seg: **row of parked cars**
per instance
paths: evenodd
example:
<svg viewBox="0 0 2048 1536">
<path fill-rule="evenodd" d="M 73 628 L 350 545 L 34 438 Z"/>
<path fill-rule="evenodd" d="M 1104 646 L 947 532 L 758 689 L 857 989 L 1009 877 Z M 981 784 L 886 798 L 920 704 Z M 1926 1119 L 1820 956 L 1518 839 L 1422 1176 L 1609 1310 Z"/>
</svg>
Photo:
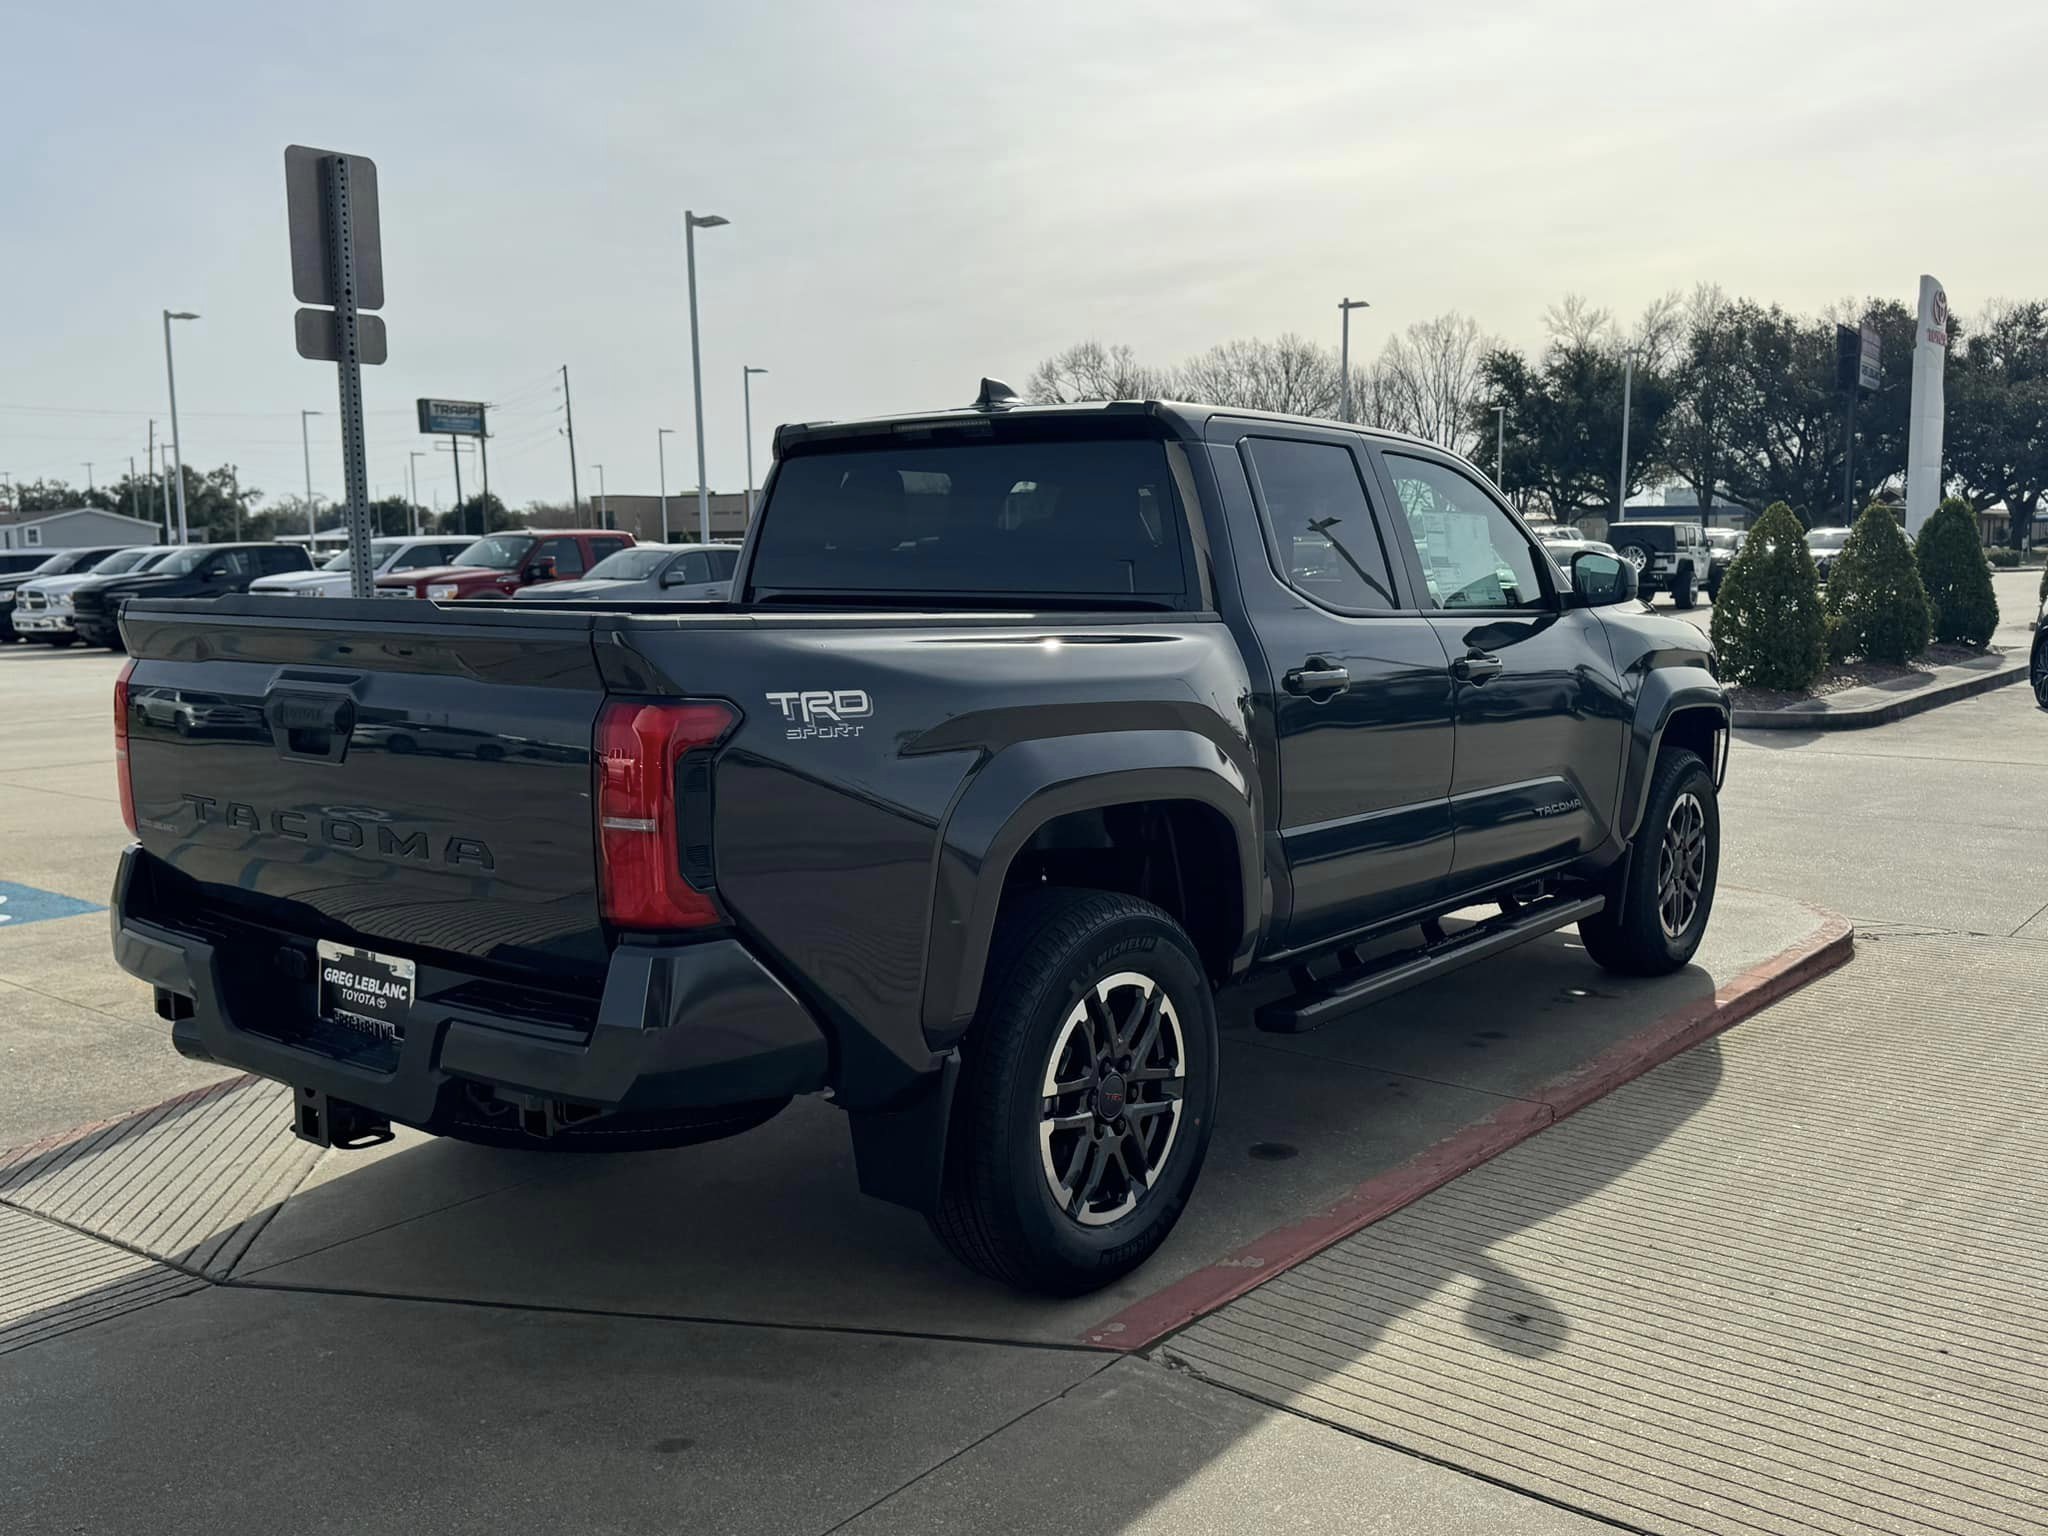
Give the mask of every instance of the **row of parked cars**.
<svg viewBox="0 0 2048 1536">
<path fill-rule="evenodd" d="M 444 601 L 544 597 L 550 600 L 704 601 L 725 598 L 737 562 L 738 546 L 719 544 L 640 544 L 629 534 L 606 530 L 514 530 L 477 538 L 457 535 L 376 538 L 370 551 L 378 598 Z M 0 641 L 25 640 L 63 647 L 81 643 L 120 649 L 119 608 L 132 597 L 210 598 L 232 593 L 300 598 L 348 597 L 351 589 L 350 558 L 345 550 L 315 566 L 305 546 L 285 543 L 226 543 L 62 550 L 51 554 L 30 570 L 0 576 Z"/>
<path fill-rule="evenodd" d="M 1717 598 L 1724 575 L 1742 546 L 1744 536 L 1736 530 L 1707 527 L 1685 520 L 1656 521 L 1631 518 L 1609 528 L 1610 542 L 1588 539 L 1580 529 L 1568 524 L 1543 529 L 1538 535 L 1546 550 L 1563 566 L 1568 566 L 1573 553 L 1592 550 L 1624 558 L 1636 569 L 1639 595 L 1647 602 L 1658 592 L 1668 593 L 1677 607 L 1691 608 L 1702 593 L 1711 601 Z"/>
</svg>

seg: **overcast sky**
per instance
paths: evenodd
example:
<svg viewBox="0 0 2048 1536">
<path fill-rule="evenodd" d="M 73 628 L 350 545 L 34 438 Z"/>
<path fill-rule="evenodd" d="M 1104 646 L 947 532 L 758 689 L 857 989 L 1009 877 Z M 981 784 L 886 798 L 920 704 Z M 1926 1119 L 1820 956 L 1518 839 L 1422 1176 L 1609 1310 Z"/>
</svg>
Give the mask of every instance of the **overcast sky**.
<svg viewBox="0 0 2048 1536">
<path fill-rule="evenodd" d="M 380 168 L 391 363 L 365 371 L 373 489 L 402 490 L 417 394 L 496 400 L 492 486 L 514 505 L 569 492 L 554 369 L 570 365 L 583 493 L 656 489 L 656 428 L 668 425 L 670 490 L 696 483 L 681 220 L 685 205 L 734 221 L 698 237 L 710 481 L 735 490 L 745 476 L 740 367 L 756 364 L 756 475 L 775 423 L 966 402 L 984 372 L 1021 384 L 1039 358 L 1090 336 L 1168 363 L 1228 337 L 1295 330 L 1334 343 L 1341 295 L 1372 301 L 1353 321 L 1354 355 L 1411 321 L 1456 308 L 1518 344 L 1536 342 L 1545 305 L 1570 290 L 1624 313 L 1698 280 L 1809 311 L 1851 294 L 1914 300 L 1920 271 L 1940 276 L 1957 310 L 2048 288 L 2048 112 L 2040 89 L 2048 22 L 2030 0 L 1831 4 L 1568 0 L 1543 4 L 905 3 L 360 4 L 333 10 L 271 3 L 77 4 L 4 7 L 9 152 L 0 159 L 0 469 L 18 478 L 106 476 L 143 454 L 147 417 L 166 417 L 160 309 L 201 312 L 177 333 L 186 462 L 231 462 L 273 496 L 299 491 L 298 409 L 316 407 L 315 489 L 338 493 L 334 371 L 293 354 L 281 152 L 292 141 L 368 154 Z M 421 462 L 421 497 L 452 490 L 446 453 Z"/>
</svg>

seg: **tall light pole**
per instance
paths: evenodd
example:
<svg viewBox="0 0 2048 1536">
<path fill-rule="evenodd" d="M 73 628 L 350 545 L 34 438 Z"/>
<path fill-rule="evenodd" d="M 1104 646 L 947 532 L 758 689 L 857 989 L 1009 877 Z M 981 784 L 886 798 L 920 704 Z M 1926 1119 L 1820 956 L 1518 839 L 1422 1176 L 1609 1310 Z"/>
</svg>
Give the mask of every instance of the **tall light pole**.
<svg viewBox="0 0 2048 1536">
<path fill-rule="evenodd" d="M 313 414 L 323 414 L 316 410 L 301 409 L 300 413 L 302 422 L 302 454 L 305 478 L 305 490 L 309 540 L 309 554 L 312 546 L 310 540 L 317 532 L 313 495 L 310 474 L 310 457 L 308 419 Z"/>
<path fill-rule="evenodd" d="M 1625 519 L 1626 489 L 1628 466 L 1629 434 L 1632 386 L 1633 352 L 1625 354 L 1624 393 L 1622 420 L 1620 473 L 1618 483 L 1615 521 L 1619 523 Z"/>
<path fill-rule="evenodd" d="M 750 384 L 752 376 L 768 373 L 768 369 L 743 365 L 743 394 L 746 441 L 746 490 L 744 503 L 746 524 L 750 525 L 754 509 L 754 480 L 752 466 L 752 446 Z"/>
<path fill-rule="evenodd" d="M 686 209 L 685 215 L 687 264 L 698 468 L 698 497 L 700 542 L 710 542 L 709 494 L 706 467 L 705 434 L 694 251 L 694 233 L 696 229 L 726 226 L 730 221 L 719 215 L 698 216 Z"/>
<path fill-rule="evenodd" d="M 200 317 L 194 312 L 175 312 L 163 310 L 163 324 L 172 436 L 172 448 L 179 543 L 189 543 L 186 494 L 182 471 L 182 457 L 176 400 L 171 327 L 171 321 L 195 320 Z"/>
<path fill-rule="evenodd" d="M 1341 376 L 1340 385 L 1341 419 L 1347 422 L 1353 420 L 1351 377 L 1349 367 L 1349 315 L 1352 310 L 1370 307 L 1368 301 L 1354 301 L 1346 297 L 1339 304 L 1342 319 L 1341 330 L 1340 364 Z"/>
<path fill-rule="evenodd" d="M 83 465 L 87 471 L 89 496 L 94 490 L 93 471 L 95 461 L 82 461 Z"/>
<path fill-rule="evenodd" d="M 673 434 L 673 429 L 659 428 L 657 434 L 658 464 L 662 542 L 667 543 L 670 537 L 669 512 L 665 476 L 665 437 Z"/>
<path fill-rule="evenodd" d="M 1504 424 L 1506 407 L 1503 403 L 1493 408 L 1497 423 L 1496 487 L 1505 491 L 1504 476 Z"/>
<path fill-rule="evenodd" d="M 593 465 L 599 480 L 600 528 L 610 528 L 608 513 L 608 502 L 605 489 L 605 466 L 599 462 Z"/>
<path fill-rule="evenodd" d="M 412 533 L 417 536 L 420 531 L 420 507 L 417 495 L 417 462 L 423 455 L 422 451 L 409 451 L 410 502 L 412 515 Z"/>
</svg>

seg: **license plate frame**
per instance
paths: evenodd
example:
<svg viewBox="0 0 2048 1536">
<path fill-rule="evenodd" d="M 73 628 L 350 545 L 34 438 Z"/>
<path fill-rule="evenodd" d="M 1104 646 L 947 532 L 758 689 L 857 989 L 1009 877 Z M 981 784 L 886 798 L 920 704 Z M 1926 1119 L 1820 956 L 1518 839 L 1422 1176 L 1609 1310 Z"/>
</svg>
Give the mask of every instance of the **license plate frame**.
<svg viewBox="0 0 2048 1536">
<path fill-rule="evenodd" d="M 316 1012 L 323 1022 L 356 1038 L 361 1044 L 394 1055 L 403 1048 L 418 987 L 415 961 L 340 942 L 321 940 L 316 945 Z"/>
</svg>

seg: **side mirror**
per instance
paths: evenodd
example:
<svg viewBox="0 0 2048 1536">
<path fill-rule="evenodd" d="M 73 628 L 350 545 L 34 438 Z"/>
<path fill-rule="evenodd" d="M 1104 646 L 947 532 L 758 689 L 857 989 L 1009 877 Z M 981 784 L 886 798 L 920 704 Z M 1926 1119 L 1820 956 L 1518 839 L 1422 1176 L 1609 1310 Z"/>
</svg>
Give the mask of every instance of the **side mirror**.
<svg viewBox="0 0 2048 1536">
<path fill-rule="evenodd" d="M 1573 589 L 1578 605 L 1584 607 L 1608 606 L 1632 600 L 1637 596 L 1637 571 L 1632 563 L 1617 556 L 1593 550 L 1584 550 L 1573 555 L 1570 567 Z"/>
<path fill-rule="evenodd" d="M 663 573 L 659 584 L 664 589 L 687 584 L 688 577 L 682 566 L 678 565 L 673 566 Z"/>
<path fill-rule="evenodd" d="M 557 579 L 557 565 L 553 556 L 541 556 L 533 560 L 527 567 L 526 574 L 528 580 L 536 582 L 551 581 Z"/>
</svg>

